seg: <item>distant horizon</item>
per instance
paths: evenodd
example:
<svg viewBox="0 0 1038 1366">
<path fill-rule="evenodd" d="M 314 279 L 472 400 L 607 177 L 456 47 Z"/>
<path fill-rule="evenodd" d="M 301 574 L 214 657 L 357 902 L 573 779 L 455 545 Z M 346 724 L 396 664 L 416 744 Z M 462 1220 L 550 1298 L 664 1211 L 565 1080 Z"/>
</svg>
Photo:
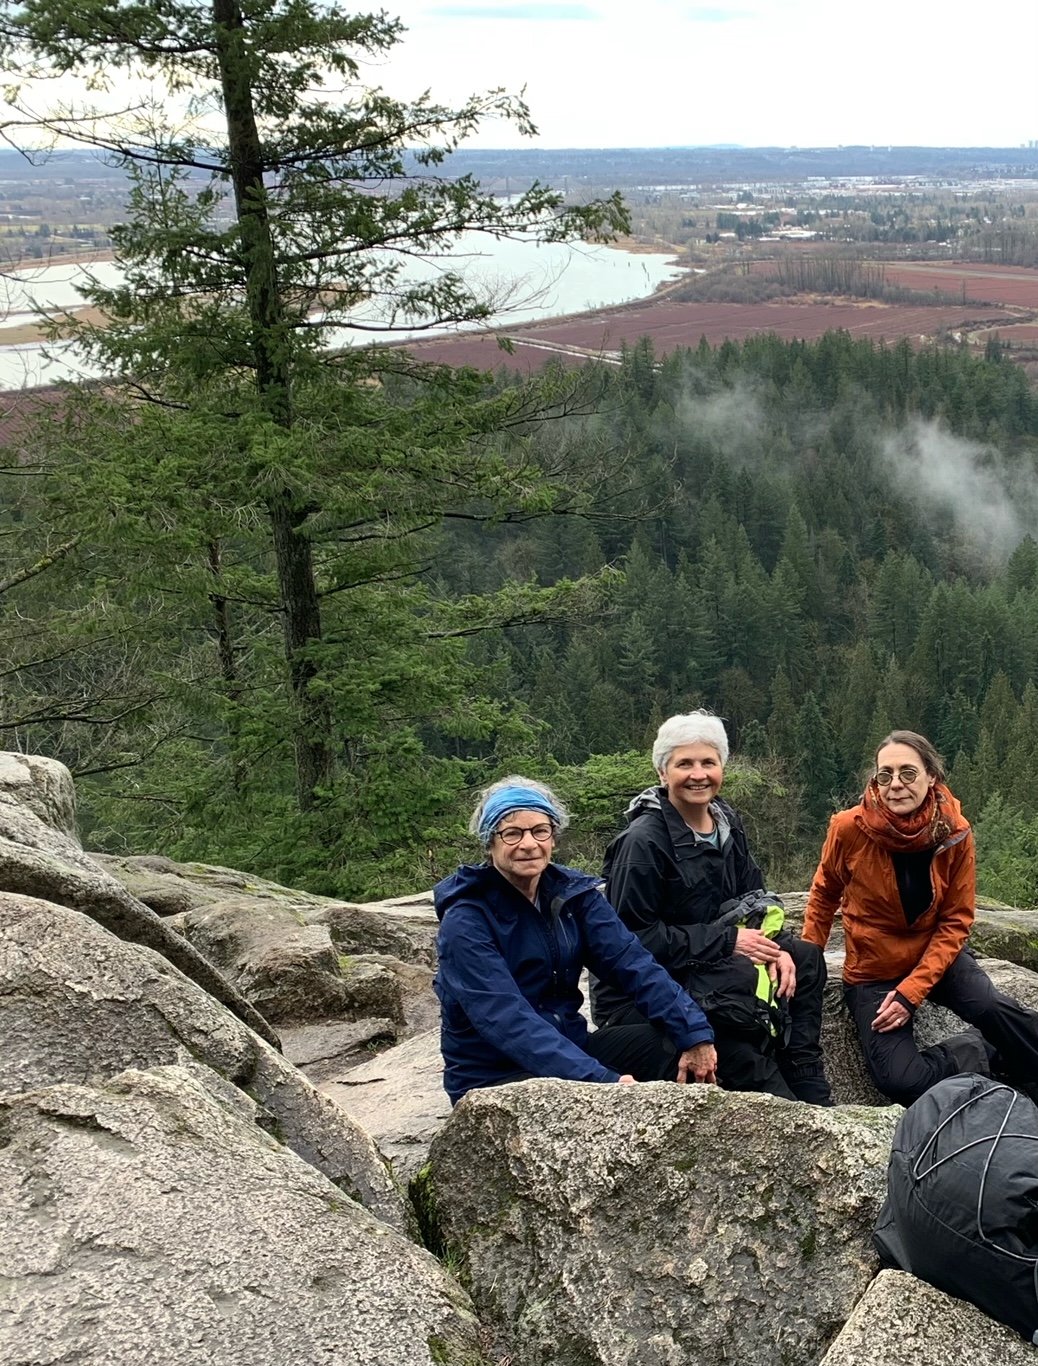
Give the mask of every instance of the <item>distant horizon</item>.
<svg viewBox="0 0 1038 1366">
<path fill-rule="evenodd" d="M 1038 138 L 1018 143 L 891 142 L 885 140 L 856 142 L 751 143 L 743 142 L 682 142 L 585 144 L 579 143 L 546 145 L 535 137 L 513 145 L 461 144 L 453 155 L 472 153 L 580 152 L 621 151 L 737 151 L 760 152 L 821 151 L 828 152 L 851 151 L 907 151 L 1032 152 L 1038 160 Z M 38 156 L 45 160 L 60 156 L 78 155 L 96 159 L 112 154 L 103 150 L 71 145 L 40 148 L 11 146 L 0 148 L 0 158 Z"/>
</svg>

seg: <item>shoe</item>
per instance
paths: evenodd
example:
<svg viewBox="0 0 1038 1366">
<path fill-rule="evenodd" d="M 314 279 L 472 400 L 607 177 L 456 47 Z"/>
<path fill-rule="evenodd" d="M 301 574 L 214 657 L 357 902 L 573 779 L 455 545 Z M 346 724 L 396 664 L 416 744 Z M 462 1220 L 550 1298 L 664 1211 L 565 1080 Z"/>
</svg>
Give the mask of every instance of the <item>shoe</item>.
<svg viewBox="0 0 1038 1366">
<path fill-rule="evenodd" d="M 995 1051 L 987 1042 L 977 1028 L 973 1027 L 947 1039 L 940 1045 L 951 1060 L 957 1073 L 966 1073 L 975 1074 L 988 1078 L 992 1077 L 992 1060 L 996 1056 Z"/>
</svg>

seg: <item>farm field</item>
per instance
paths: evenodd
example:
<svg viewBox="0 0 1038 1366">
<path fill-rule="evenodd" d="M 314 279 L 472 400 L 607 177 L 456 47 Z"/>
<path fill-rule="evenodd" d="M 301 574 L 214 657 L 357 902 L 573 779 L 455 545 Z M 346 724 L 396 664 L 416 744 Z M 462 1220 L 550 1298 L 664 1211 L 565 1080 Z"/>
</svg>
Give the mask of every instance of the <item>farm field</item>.
<svg viewBox="0 0 1038 1366">
<path fill-rule="evenodd" d="M 946 294 L 952 294 L 972 303 L 991 303 L 1038 310 L 1038 270 L 1019 267 L 1005 267 L 996 265 L 965 263 L 916 262 L 912 263 L 882 263 L 887 283 L 917 290 L 937 289 Z"/>
<path fill-rule="evenodd" d="M 926 292 L 936 291 L 961 303 L 990 303 L 1038 310 L 1038 269 L 989 263 L 942 261 L 904 261 L 862 258 L 859 263 L 862 271 L 880 271 L 888 285 Z M 776 278 L 779 272 L 779 263 L 774 257 L 749 262 L 749 272 L 756 276 Z M 819 256 L 824 252 L 809 247 L 797 253 Z"/>
<path fill-rule="evenodd" d="M 409 351 L 424 360 L 489 369 L 504 367 L 526 372 L 540 367 L 552 354 L 574 365 L 592 357 L 613 358 L 623 346 L 648 336 L 659 355 L 681 347 L 695 347 L 704 336 L 710 344 L 743 339 L 758 332 L 773 332 L 785 340 L 818 338 L 828 331 L 842 329 L 856 337 L 893 341 L 906 337 L 919 344 L 942 334 L 995 328 L 1017 322 L 1019 315 L 1002 309 L 972 305 L 907 306 L 845 300 L 822 300 L 804 297 L 754 304 L 671 301 L 665 298 L 650 299 L 638 304 L 519 328 L 407 343 Z M 499 347 L 498 336 L 506 336 L 516 350 L 510 355 Z M 1038 273 L 1033 275 L 1038 292 Z"/>
</svg>

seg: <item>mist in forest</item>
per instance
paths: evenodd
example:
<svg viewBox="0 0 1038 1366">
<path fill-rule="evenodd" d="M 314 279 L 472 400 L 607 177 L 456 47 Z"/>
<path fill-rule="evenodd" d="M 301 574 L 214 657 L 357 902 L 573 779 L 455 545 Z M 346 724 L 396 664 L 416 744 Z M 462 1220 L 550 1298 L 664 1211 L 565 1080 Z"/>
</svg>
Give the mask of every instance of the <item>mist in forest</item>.
<svg viewBox="0 0 1038 1366">
<path fill-rule="evenodd" d="M 1025 460 L 1010 461 L 996 448 L 951 434 L 937 422 L 918 419 L 882 438 L 881 453 L 895 491 L 912 500 L 930 520 L 937 518 L 949 522 L 963 536 L 996 558 L 1006 558 L 1022 538 L 1038 524 L 1038 486 L 1032 466 Z"/>
</svg>

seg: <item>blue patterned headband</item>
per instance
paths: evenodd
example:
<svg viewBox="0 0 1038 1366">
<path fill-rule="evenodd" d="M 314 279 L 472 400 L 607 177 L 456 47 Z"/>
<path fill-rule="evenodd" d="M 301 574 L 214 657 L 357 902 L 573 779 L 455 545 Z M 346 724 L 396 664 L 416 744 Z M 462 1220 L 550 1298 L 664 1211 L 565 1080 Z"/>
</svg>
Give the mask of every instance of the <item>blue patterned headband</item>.
<svg viewBox="0 0 1038 1366">
<path fill-rule="evenodd" d="M 487 798 L 480 816 L 477 832 L 483 844 L 488 845 L 498 823 L 505 814 L 516 810 L 532 810 L 544 813 L 556 827 L 561 825 L 562 818 L 559 809 L 541 792 L 532 788 L 516 785 L 498 789 Z"/>
</svg>

